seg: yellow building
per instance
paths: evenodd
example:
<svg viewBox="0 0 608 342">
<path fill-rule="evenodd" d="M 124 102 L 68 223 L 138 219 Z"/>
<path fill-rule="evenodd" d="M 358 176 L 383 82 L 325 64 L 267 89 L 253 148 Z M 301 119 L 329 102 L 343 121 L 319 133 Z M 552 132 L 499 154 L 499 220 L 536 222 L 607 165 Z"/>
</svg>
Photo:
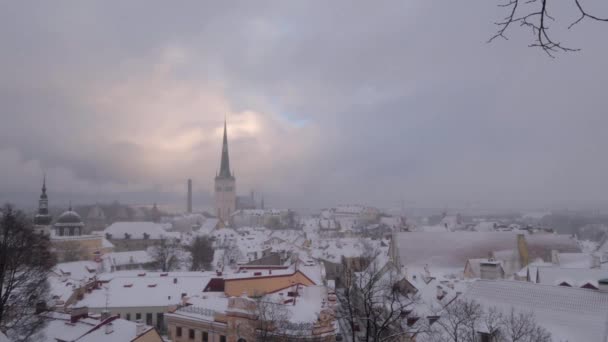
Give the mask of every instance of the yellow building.
<svg viewBox="0 0 608 342">
<path fill-rule="evenodd" d="M 103 236 L 91 235 L 83 235 L 84 228 L 84 224 L 79 214 L 72 210 L 71 205 L 68 210 L 59 216 L 53 227 L 51 234 L 51 242 L 60 261 L 93 260 L 98 260 L 103 254 L 110 253 L 113 249 L 113 245 L 106 240 Z"/>
</svg>

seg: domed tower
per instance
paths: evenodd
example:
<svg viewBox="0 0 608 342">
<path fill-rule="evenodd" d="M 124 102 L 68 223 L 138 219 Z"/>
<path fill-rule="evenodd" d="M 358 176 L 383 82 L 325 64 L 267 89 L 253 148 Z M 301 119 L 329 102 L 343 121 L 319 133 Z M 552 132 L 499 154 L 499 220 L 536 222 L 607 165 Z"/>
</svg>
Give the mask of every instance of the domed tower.
<svg viewBox="0 0 608 342">
<path fill-rule="evenodd" d="M 72 210 L 71 204 L 67 212 L 65 212 L 60 215 L 54 225 L 55 235 L 58 236 L 79 236 L 83 234 L 84 223 L 80 215 Z"/>
<path fill-rule="evenodd" d="M 46 191 L 46 176 L 44 176 L 43 179 L 42 192 L 39 199 L 39 205 L 38 212 L 35 217 L 34 220 L 35 225 L 44 226 L 49 226 L 52 221 L 52 217 L 49 213 L 48 206 L 48 199 Z"/>
<path fill-rule="evenodd" d="M 224 222 L 228 222 L 231 214 L 235 211 L 236 203 L 236 180 L 230 169 L 228 148 L 227 129 L 226 120 L 224 126 L 223 142 L 221 158 L 220 172 L 215 178 L 215 208 L 217 217 Z"/>
</svg>

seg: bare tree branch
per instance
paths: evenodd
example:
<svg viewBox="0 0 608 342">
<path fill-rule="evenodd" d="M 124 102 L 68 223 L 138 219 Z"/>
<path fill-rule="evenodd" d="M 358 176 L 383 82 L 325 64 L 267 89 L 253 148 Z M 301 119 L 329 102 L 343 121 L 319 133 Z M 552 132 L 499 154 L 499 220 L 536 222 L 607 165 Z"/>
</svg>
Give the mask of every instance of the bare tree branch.
<svg viewBox="0 0 608 342">
<path fill-rule="evenodd" d="M 494 23 L 498 28 L 497 32 L 488 40 L 488 44 L 498 38 L 508 39 L 506 33 L 515 24 L 519 24 L 520 27 L 525 27 L 530 29 L 535 40 L 528 46 L 542 49 L 549 57 L 553 58 L 556 52 L 571 52 L 578 51 L 581 49 L 566 47 L 560 42 L 556 41 L 549 33 L 549 25 L 548 21 L 556 21 L 549 13 L 549 2 L 553 0 L 509 0 L 497 6 L 509 9 L 508 15 L 502 20 Z M 580 17 L 574 22 L 568 26 L 568 30 L 586 18 L 598 21 L 608 22 L 608 18 L 601 18 L 585 11 L 579 0 L 570 0 L 574 2 L 577 8 L 580 13 Z M 537 5 L 537 7 L 529 12 L 519 13 L 526 10 L 526 5 Z"/>
<path fill-rule="evenodd" d="M 579 19 L 578 19 L 570 25 L 569 24 L 568 29 L 572 28 L 575 25 L 582 21 L 583 19 L 588 18 L 598 21 L 601 21 L 608 22 L 608 18 L 600 18 L 596 16 L 590 14 L 585 11 L 579 1 L 580 0 L 575 0 L 575 3 L 581 15 Z"/>
</svg>

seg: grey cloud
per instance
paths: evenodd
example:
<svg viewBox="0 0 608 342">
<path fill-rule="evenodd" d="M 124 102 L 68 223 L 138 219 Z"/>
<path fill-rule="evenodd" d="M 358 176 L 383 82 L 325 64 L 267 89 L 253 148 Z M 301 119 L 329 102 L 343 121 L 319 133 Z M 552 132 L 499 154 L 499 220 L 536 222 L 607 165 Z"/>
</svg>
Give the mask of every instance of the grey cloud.
<svg viewBox="0 0 608 342">
<path fill-rule="evenodd" d="M 122 185 L 151 190 L 161 185 L 168 193 L 179 189 L 184 179 L 192 176 L 203 191 L 208 191 L 217 166 L 220 142 L 213 139 L 226 111 L 231 111 L 230 121 L 253 120 L 262 126 L 257 134 L 233 135 L 231 153 L 242 193 L 254 188 L 272 195 L 285 205 L 320 206 L 338 202 L 368 202 L 389 206 L 403 199 L 420 206 L 475 205 L 528 206 L 566 204 L 606 205 L 603 194 L 608 163 L 601 157 L 606 141 L 603 129 L 608 123 L 604 90 L 608 75 L 604 65 L 608 52 L 602 41 L 604 26 L 585 24 L 563 35 L 583 51 L 551 60 L 536 50 L 527 48 L 528 33 L 515 29 L 511 40 L 485 44 L 494 29 L 492 22 L 505 14 L 491 2 L 433 4 L 427 1 L 374 2 L 198 2 L 136 2 L 43 3 L 33 6 L 24 3 L 2 4 L 0 32 L 4 55 L 0 63 L 0 98 L 4 106 L 0 115 L 0 150 L 15 149 L 23 159 L 39 162 L 40 170 L 61 167 L 77 181 L 118 193 Z M 172 145 L 183 138 L 186 147 Z M 259 113 L 251 118 L 246 111 Z M 0 188 L 10 188 L 6 180 Z M 200 116 L 191 114 L 200 108 Z"/>
</svg>

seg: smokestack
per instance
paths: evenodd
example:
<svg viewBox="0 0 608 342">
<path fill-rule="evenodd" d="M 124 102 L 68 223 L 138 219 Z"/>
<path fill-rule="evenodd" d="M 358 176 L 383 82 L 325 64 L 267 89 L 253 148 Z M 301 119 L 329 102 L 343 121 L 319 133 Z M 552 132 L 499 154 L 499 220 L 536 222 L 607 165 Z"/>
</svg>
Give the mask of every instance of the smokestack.
<svg viewBox="0 0 608 342">
<path fill-rule="evenodd" d="M 188 186 L 187 205 L 187 213 L 192 213 L 192 180 L 190 179 L 188 179 Z"/>
</svg>

